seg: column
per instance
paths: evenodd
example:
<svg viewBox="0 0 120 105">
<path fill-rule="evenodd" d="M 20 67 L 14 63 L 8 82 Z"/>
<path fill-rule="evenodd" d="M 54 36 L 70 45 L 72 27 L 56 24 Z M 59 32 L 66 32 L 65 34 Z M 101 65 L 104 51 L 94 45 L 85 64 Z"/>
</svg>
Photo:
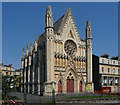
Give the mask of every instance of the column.
<svg viewBox="0 0 120 105">
<path fill-rule="evenodd" d="M 82 56 L 81 45 L 80 47 L 80 73 L 81 71 L 81 60 Z"/>
<path fill-rule="evenodd" d="M 51 81 L 55 81 L 54 74 L 54 40 L 52 38 L 51 43 Z"/>
<path fill-rule="evenodd" d="M 21 87 L 21 92 L 24 92 L 24 62 L 25 64 L 24 59 L 23 57 L 21 60 L 22 62 L 21 66 L 22 64 L 21 71 L 21 78 L 22 76 L 21 82 L 22 86 Z"/>
<path fill-rule="evenodd" d="M 32 75 L 33 79 L 32 82 L 32 94 L 34 94 L 34 85 L 35 79 L 34 81 L 35 77 L 35 53 L 33 51 L 33 64 Z"/>
<path fill-rule="evenodd" d="M 24 75 L 24 90 L 26 90 L 26 72 L 27 62 L 27 58 L 25 56 L 25 62 Z"/>
<path fill-rule="evenodd" d="M 52 36 L 46 36 L 46 66 L 47 76 L 47 80 L 45 84 L 45 91 L 44 95 L 47 95 L 50 94 L 48 95 L 52 94 L 53 86 L 52 88 L 52 83 L 54 80 L 54 40 Z"/>
<path fill-rule="evenodd" d="M 108 85 L 108 75 L 107 77 L 107 87 Z"/>
<path fill-rule="evenodd" d="M 108 78 L 108 86 L 110 83 L 109 84 L 110 77 L 108 77 Z"/>
<path fill-rule="evenodd" d="M 38 61 L 38 95 L 40 95 L 40 62 L 41 64 L 40 59 L 40 48 L 39 46 L 38 53 L 38 58 L 39 56 Z"/>
<path fill-rule="evenodd" d="M 50 68 L 50 64 L 51 58 L 50 60 L 51 51 L 50 53 L 51 49 L 51 42 L 49 41 L 49 37 L 46 37 L 46 58 L 47 66 L 46 64 L 47 74 L 47 82 L 50 82 L 50 78 L 51 80 L 50 76 L 51 72 Z"/>
<path fill-rule="evenodd" d="M 29 60 L 27 55 L 26 59 L 27 59 L 26 63 L 27 61 L 26 70 L 26 93 L 28 93 L 28 66 Z"/>
<path fill-rule="evenodd" d="M 31 53 L 31 59 L 30 72 L 30 91 L 31 95 L 32 93 L 33 89 L 32 91 L 33 87 L 33 55 Z"/>
<path fill-rule="evenodd" d="M 37 82 L 38 78 L 37 80 L 38 74 L 37 70 L 38 72 L 37 68 L 37 52 L 35 50 L 35 56 L 34 60 L 35 58 L 34 70 L 35 70 L 34 73 L 34 94 L 37 94 Z"/>
<path fill-rule="evenodd" d="M 28 93 L 30 93 L 30 70 L 31 60 L 31 56 L 29 54 L 29 58 L 28 62 L 29 60 L 28 65 Z"/>
<path fill-rule="evenodd" d="M 30 83 L 29 85 L 30 81 L 30 66 L 28 66 L 28 84 L 27 82 L 28 88 L 28 94 L 30 91 Z"/>
<path fill-rule="evenodd" d="M 115 85 L 115 77 L 113 77 L 113 85 Z"/>
<path fill-rule="evenodd" d="M 103 87 L 104 83 L 104 76 L 102 76 L 101 79 L 101 84 Z"/>
</svg>

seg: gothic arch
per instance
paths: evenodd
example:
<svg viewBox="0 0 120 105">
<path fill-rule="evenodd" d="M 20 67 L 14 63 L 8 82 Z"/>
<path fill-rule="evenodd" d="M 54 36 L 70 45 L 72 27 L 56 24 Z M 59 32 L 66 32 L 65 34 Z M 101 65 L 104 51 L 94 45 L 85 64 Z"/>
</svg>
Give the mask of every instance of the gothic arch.
<svg viewBox="0 0 120 105">
<path fill-rule="evenodd" d="M 84 91 L 85 87 L 85 85 L 86 85 L 83 77 L 82 74 L 79 76 L 78 86 L 79 84 L 79 91 L 80 93 Z"/>
<path fill-rule="evenodd" d="M 60 72 L 57 79 L 56 78 L 56 83 L 58 86 L 58 82 L 61 81 L 62 83 L 63 84 L 64 84 L 63 80 L 64 80 L 62 73 Z"/>
<path fill-rule="evenodd" d="M 78 76 L 77 71 L 76 71 L 72 69 L 68 70 L 66 70 L 65 74 L 65 78 L 67 81 L 67 77 L 68 77 L 70 73 L 72 74 L 74 79 L 77 80 L 78 80 Z"/>
<path fill-rule="evenodd" d="M 73 70 L 73 72 L 77 75 L 76 65 L 73 59 L 73 56 L 69 56 L 68 59 L 67 65 L 65 67 L 65 73 L 66 73 L 71 70 Z M 71 63 L 72 61 L 72 65 Z M 69 66 L 70 64 L 70 68 Z M 69 69 L 69 70 L 68 71 L 68 69 Z M 65 76 L 66 78 L 66 75 Z"/>
<path fill-rule="evenodd" d="M 81 80 L 84 85 L 85 83 L 84 79 L 82 75 L 82 74 L 78 77 L 80 77 L 80 82 Z"/>
<path fill-rule="evenodd" d="M 67 79 L 67 78 L 71 72 L 71 74 L 72 74 L 74 79 L 77 80 L 78 80 L 78 75 L 76 70 L 73 70 L 72 68 L 68 70 L 66 70 L 65 75 L 65 79 Z"/>
</svg>

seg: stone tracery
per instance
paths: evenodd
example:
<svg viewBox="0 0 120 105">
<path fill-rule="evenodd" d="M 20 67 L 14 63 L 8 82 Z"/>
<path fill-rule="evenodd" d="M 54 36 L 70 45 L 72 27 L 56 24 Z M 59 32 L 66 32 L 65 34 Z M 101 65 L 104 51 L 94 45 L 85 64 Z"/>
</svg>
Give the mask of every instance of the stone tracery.
<svg viewBox="0 0 120 105">
<path fill-rule="evenodd" d="M 65 43 L 64 47 L 65 51 L 68 55 L 74 55 L 77 49 L 76 44 L 71 40 L 67 40 Z"/>
</svg>

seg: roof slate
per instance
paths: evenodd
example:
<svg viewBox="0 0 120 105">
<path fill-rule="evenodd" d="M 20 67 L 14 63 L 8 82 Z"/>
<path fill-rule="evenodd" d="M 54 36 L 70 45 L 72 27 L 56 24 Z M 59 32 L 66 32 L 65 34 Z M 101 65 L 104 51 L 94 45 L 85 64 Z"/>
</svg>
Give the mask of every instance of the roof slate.
<svg viewBox="0 0 120 105">
<path fill-rule="evenodd" d="M 66 13 L 53 24 L 54 31 L 56 34 L 60 34 L 65 24 L 67 18 L 70 14 L 72 16 L 71 8 L 67 8 L 67 9 Z M 46 32 L 42 33 L 39 37 L 46 34 L 44 33 Z M 80 38 L 81 41 L 86 41 L 84 39 Z M 74 22 L 74 19 L 73 20 Z M 77 31 L 78 31 L 78 30 L 77 29 Z"/>
<path fill-rule="evenodd" d="M 55 22 L 53 26 L 54 28 L 55 33 L 57 33 L 61 24 L 64 17 L 64 14 L 62 17 Z"/>
</svg>

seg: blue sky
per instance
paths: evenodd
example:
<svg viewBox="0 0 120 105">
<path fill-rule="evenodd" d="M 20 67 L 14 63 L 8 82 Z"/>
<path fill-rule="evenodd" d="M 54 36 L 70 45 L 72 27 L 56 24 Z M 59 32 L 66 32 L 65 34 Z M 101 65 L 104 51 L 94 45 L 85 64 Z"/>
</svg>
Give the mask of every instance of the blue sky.
<svg viewBox="0 0 120 105">
<path fill-rule="evenodd" d="M 79 2 L 77 3 L 57 3 L 31 2 L 32 3 L 24 2 L 20 2 L 16 3 L 10 2 L 12 3 L 3 3 L 2 8 L 2 58 L 4 64 L 8 64 L 12 63 L 15 68 L 16 69 L 21 67 L 22 49 L 25 48 L 26 50 L 27 43 L 30 47 L 30 43 L 32 40 L 33 44 L 38 35 L 40 35 L 44 32 L 45 24 L 45 17 L 46 9 L 47 5 L 51 5 L 52 7 L 54 22 L 62 16 L 66 11 L 68 7 L 70 7 L 79 32 L 81 38 L 85 39 L 85 33 L 86 21 L 89 20 L 91 21 L 92 30 L 93 44 L 93 54 L 95 54 L 99 56 L 102 54 L 107 53 L 111 56 L 110 57 L 119 55 L 118 54 L 118 4 L 114 2 L 114 3 L 105 2 L 101 3 L 92 3 L 94 2 L 88 3 Z"/>
</svg>

